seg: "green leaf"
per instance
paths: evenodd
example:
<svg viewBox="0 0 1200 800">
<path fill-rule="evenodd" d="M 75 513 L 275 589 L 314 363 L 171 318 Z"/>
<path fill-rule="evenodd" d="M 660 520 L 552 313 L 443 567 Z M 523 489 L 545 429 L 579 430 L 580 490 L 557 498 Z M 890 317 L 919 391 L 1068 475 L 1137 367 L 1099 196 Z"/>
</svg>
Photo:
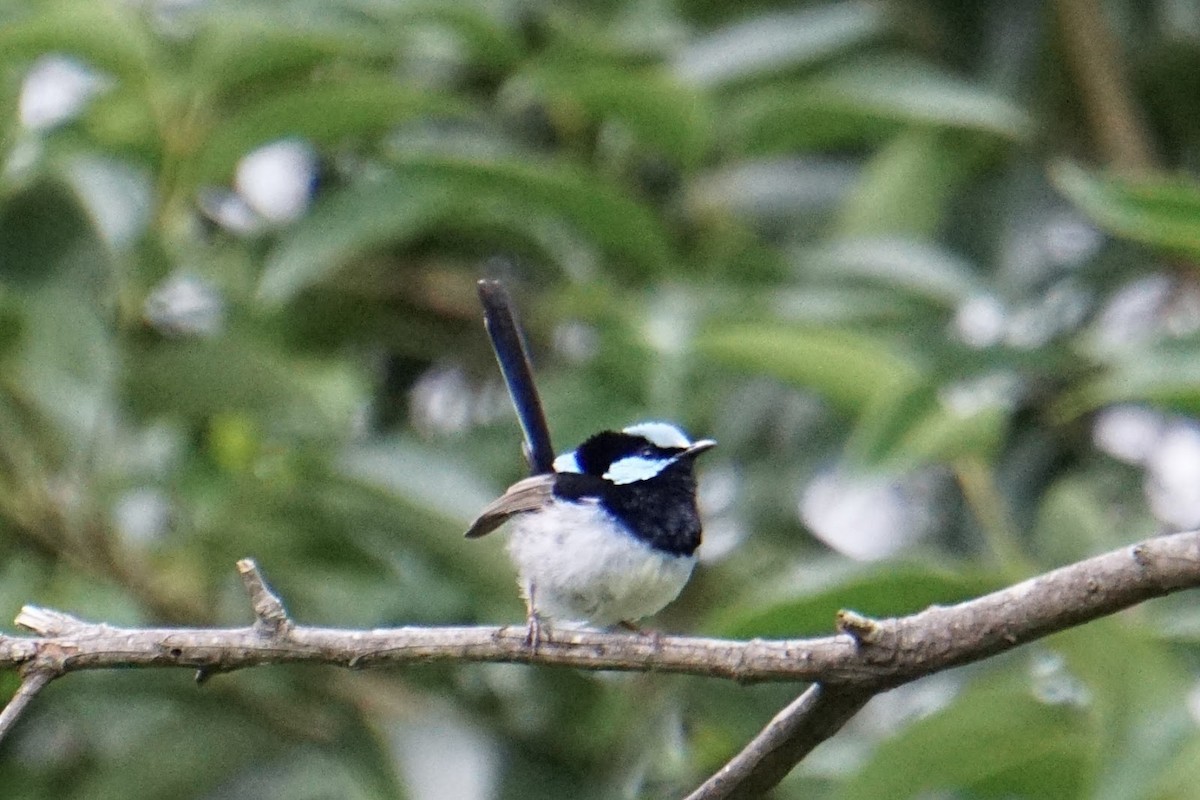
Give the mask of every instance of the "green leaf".
<svg viewBox="0 0 1200 800">
<path fill-rule="evenodd" d="M 896 446 L 888 461 L 898 466 L 914 466 L 931 463 L 947 463 L 966 456 L 981 456 L 989 458 L 998 453 L 1003 446 L 1008 429 L 1011 413 L 1007 407 L 987 406 L 967 413 L 940 405 L 910 428 Z"/>
<path fill-rule="evenodd" d="M 902 131 L 905 123 L 879 114 L 866 114 L 838 103 L 815 90 L 810 82 L 778 81 L 760 88 L 749 90 L 728 100 L 717 120 L 720 141 L 723 147 L 747 156 L 759 156 L 823 150 L 841 147 L 873 146 Z"/>
<path fill-rule="evenodd" d="M 885 30 L 887 21 L 883 8 L 867 2 L 840 2 L 821 5 L 791 12 L 762 15 L 718 29 L 684 47 L 675 58 L 672 69 L 683 80 L 700 86 L 713 87 L 804 66 L 826 58 L 876 37 Z"/>
<path fill-rule="evenodd" d="M 0 197 L 0 278 L 8 288 L 27 290 L 56 286 L 92 300 L 110 276 L 110 254 L 78 196 L 66 182 L 46 179 L 23 187 L 9 195 Z"/>
<path fill-rule="evenodd" d="M 948 206 L 966 179 L 970 177 L 981 162 L 982 148 L 967 141 L 955 141 L 936 130 L 916 129 L 900 134 L 874 155 L 867 164 L 858 185 L 844 204 L 836 228 L 841 237 L 900 235 L 923 238 L 934 236 L 946 219 Z"/>
<path fill-rule="evenodd" d="M 846 442 L 847 459 L 851 465 L 861 468 L 882 465 L 895 454 L 901 442 L 919 421 L 926 418 L 939 407 L 936 387 L 926 381 L 915 381 L 908 385 L 897 384 L 892 391 L 877 394 L 861 413 Z"/>
<path fill-rule="evenodd" d="M 558 162 L 426 157 L 415 156 L 396 159 L 396 177 L 403 180 L 440 182 L 451 189 L 460 200 L 474 199 L 479 202 L 561 217 L 581 232 L 584 237 L 614 259 L 613 269 L 631 277 L 641 274 L 642 279 L 665 272 L 675 261 L 674 247 L 662 219 L 653 209 L 633 199 L 620 187 L 602 179 L 593 171 Z"/>
<path fill-rule="evenodd" d="M 865 282 L 890 290 L 905 292 L 931 301 L 948 308 L 955 308 L 965 301 L 987 291 L 971 264 L 940 247 L 910 238 L 885 236 L 834 240 L 831 244 L 797 248 L 791 252 L 791 261 L 811 276 L 852 283 Z"/>
<path fill-rule="evenodd" d="M 298 13 L 286 4 L 260 4 L 248 8 L 240 2 L 205 3 L 192 66 L 193 82 L 215 99 L 244 100 L 239 93 L 260 83 L 306 78 L 311 70 L 327 64 L 372 66 L 392 62 L 398 53 L 431 38 L 431 34 L 446 35 L 465 48 L 471 60 L 495 69 L 507 68 L 522 55 L 515 34 L 481 9 L 455 4 L 422 3 L 371 7 L 368 13 L 354 13 L 359 10 L 340 4 L 315 4 Z"/>
<path fill-rule="evenodd" d="M 99 800 L 117 800 L 121 798 L 181 796 L 214 791 L 233 775 L 286 753 L 287 743 L 261 714 L 257 720 L 244 713 L 237 713 L 237 705 L 210 693 L 206 698 L 180 691 L 183 684 L 176 675 L 143 676 L 130 681 L 127 673 L 109 678 L 106 689 L 119 696 L 104 696 L 94 680 L 89 691 L 82 687 L 64 698 L 86 722 L 79 727 L 81 740 L 109 758 L 170 765 L 165 769 L 145 771 L 139 768 L 84 770 L 73 783 L 80 796 Z M 187 718 L 186 736 L 178 724 L 181 717 Z M 213 769 L 214 764 L 224 765 L 224 770 Z"/>
<path fill-rule="evenodd" d="M 1088 171 L 1070 162 L 1058 162 L 1051 168 L 1050 176 L 1055 186 L 1100 226 L 1120 237 L 1200 259 L 1200 183 L 1184 177 L 1159 176 L 1129 177 Z"/>
<path fill-rule="evenodd" d="M 917 61 L 874 59 L 849 64 L 817 77 L 788 84 L 773 84 L 751 92 L 731 102 L 724 141 L 746 153 L 772 153 L 874 142 L 912 126 L 959 131 L 1014 141 L 1023 141 L 1032 135 L 1033 123 L 1024 110 L 1004 96 Z"/>
<path fill-rule="evenodd" d="M 489 492 L 465 463 L 429 446 L 407 439 L 393 439 L 346 450 L 336 467 L 347 485 L 353 488 L 363 508 L 370 510 L 375 522 L 391 538 L 393 531 L 403 531 L 404 546 L 418 550 L 439 565 L 441 573 L 455 576 L 474 588 L 473 594 L 485 607 L 498 597 L 509 610 L 518 606 L 512 575 L 502 553 L 500 537 L 491 536 L 479 541 L 466 540 L 462 535 L 474 514 L 499 493 L 499 487 Z M 376 543 L 380 548 L 391 547 L 386 538 Z"/>
<path fill-rule="evenodd" d="M 156 163 L 161 161 L 164 144 L 159 116 L 161 110 L 156 108 L 143 86 L 122 82 L 94 98 L 86 107 L 82 116 L 82 127 L 97 147 L 96 154 L 102 149 L 127 157 L 132 161 Z M 77 159 L 78 154 L 70 153 Z"/>
<path fill-rule="evenodd" d="M 335 423 L 330 412 L 341 413 L 341 409 L 328 407 L 323 401 L 321 386 L 310 381 L 308 373 L 277 350 L 242 333 L 228 333 L 209 339 L 154 340 L 146 342 L 141 351 L 133 353 L 127 366 L 128 403 L 140 414 L 151 417 L 166 414 L 193 421 L 206 419 L 215 414 L 251 412 L 293 432 L 318 430 Z"/>
<path fill-rule="evenodd" d="M 450 97 L 408 87 L 389 77 L 363 74 L 331 84 L 308 85 L 288 89 L 258 101 L 241 112 L 222 121 L 203 142 L 189 165 L 191 185 L 227 182 L 238 160 L 256 147 L 283 137 L 301 137 L 317 145 L 334 146 L 349 138 L 375 136 L 405 120 L 417 117 L 447 117 L 464 115 L 464 106 Z"/>
<path fill-rule="evenodd" d="M 1086 712 L 1073 706 L 1040 703 L 1021 680 L 998 681 L 994 675 L 957 698 L 948 708 L 909 726 L 881 745 L 875 755 L 834 794 L 840 800 L 875 800 L 882 797 L 898 799 L 931 796 L 944 792 L 979 798 L 990 797 L 1056 800 L 1079 796 L 1085 785 L 1090 753 L 1089 727 Z"/>
<path fill-rule="evenodd" d="M 5 20 L 0 26 L 0 57 L 4 62 L 27 61 L 49 53 L 67 54 L 83 60 L 90 66 L 138 83 L 144 80 L 156 56 L 151 45 L 151 37 L 137 14 L 122 4 L 71 2 L 67 1 L 41 4 L 40 13 Z"/>
<path fill-rule="evenodd" d="M 1090 796 L 1110 800 L 1145 797 L 1145 787 L 1155 780 L 1194 732 L 1194 724 L 1182 700 L 1196 683 L 1185 662 L 1135 625 L 1115 616 L 1058 635 L 1051 640 L 1057 652 L 1065 658 L 1065 668 L 1086 686 L 1096 739 L 1094 746 L 1095 787 Z M 1144 609 L 1130 611 L 1136 618 Z"/>
<path fill-rule="evenodd" d="M 1153 787 L 1150 793 L 1140 795 L 1158 800 L 1167 800 L 1177 798 L 1195 798 L 1200 784 L 1200 737 L 1195 733 L 1194 724 L 1190 737 L 1171 753 L 1172 758 L 1165 767 L 1156 761 L 1153 766 L 1159 772 L 1154 775 L 1141 774 L 1137 777 L 1149 778 L 1148 785 Z"/>
<path fill-rule="evenodd" d="M 507 246 L 512 233 L 552 254 L 557 251 L 569 258 L 572 231 L 585 244 L 612 256 L 614 271 L 628 274 L 664 272 L 673 259 L 670 242 L 659 219 L 648 209 L 582 171 L 563 165 L 433 158 L 406 158 L 386 178 L 352 187 L 320 202 L 302 225 L 295 227 L 268 258 L 259 287 L 259 298 L 271 303 L 283 302 L 350 261 L 384 245 L 399 245 L 436 230 L 450 234 L 459 244 L 464 232 Z"/>
<path fill-rule="evenodd" d="M 267 259 L 259 282 L 258 297 L 269 304 L 284 303 L 310 285 L 321 280 L 346 263 L 386 244 L 400 244 L 426 231 L 436 221 L 450 214 L 454 206 L 452 194 L 447 188 L 432 185 L 428 182 L 409 182 L 393 178 L 359 185 L 321 200 L 300 225 L 295 227 L 272 252 Z"/>
<path fill-rule="evenodd" d="M 119 362 L 115 336 L 101 302 L 111 287 L 113 264 L 109 249 L 94 228 L 76 194 L 57 181 L 41 181 L 0 201 L 0 279 L 9 293 L 12 313 L 3 313 L 7 377 L 13 382 L 6 391 L 41 414 L 33 436 L 48 439 L 51 433 L 62 433 L 69 448 L 87 448 L 95 435 L 96 420 L 115 412 L 113 390 Z"/>
<path fill-rule="evenodd" d="M 422 31 L 422 26 L 435 26 L 450 33 L 458 44 L 465 46 L 474 62 L 498 71 L 509 70 L 523 55 L 522 42 L 516 32 L 497 21 L 502 15 L 488 13 L 486 4 L 473 8 L 467 3 L 445 3 L 431 2 L 398 5 L 395 9 L 389 8 L 384 14 L 395 13 L 389 20 L 391 29 L 400 32 L 411 30 Z"/>
<path fill-rule="evenodd" d="M 950 462 L 968 455 L 992 456 L 1002 444 L 1011 412 L 1005 405 L 986 405 L 970 410 L 960 410 L 944 403 L 941 387 L 934 383 L 917 382 L 909 386 L 897 386 L 891 392 L 879 394 L 860 416 L 846 443 L 847 457 L 851 464 L 861 467 L 884 468 L 900 472 L 931 463 Z"/>
<path fill-rule="evenodd" d="M 795 327 L 771 324 L 726 326 L 701 335 L 696 342 L 696 349 L 707 357 L 738 370 L 767 374 L 817 393 L 842 411 L 859 412 L 880 393 L 892 392 L 914 378 L 917 368 L 914 362 L 890 343 L 848 330 Z"/>
<path fill-rule="evenodd" d="M 1107 366 L 1098 377 L 1084 382 L 1061 399 L 1056 410 L 1061 419 L 1069 419 L 1113 403 L 1132 401 L 1144 401 L 1160 406 L 1187 412 L 1200 411 L 1200 362 L 1196 357 L 1196 342 L 1184 340 L 1121 353 L 1117 361 Z"/>
<path fill-rule="evenodd" d="M 1015 140 L 1026 139 L 1032 132 L 1032 120 L 1022 108 L 1003 95 L 925 64 L 904 59 L 879 59 L 864 61 L 841 68 L 815 80 L 812 87 L 816 95 L 835 107 L 840 106 L 864 116 L 895 120 L 900 122 L 980 132 Z"/>
<path fill-rule="evenodd" d="M 554 115 L 561 118 L 578 117 L 580 110 L 595 119 L 616 119 L 625 125 L 639 142 L 688 167 L 696 166 L 707 149 L 707 132 L 710 126 L 705 98 L 698 92 L 679 85 L 660 72 L 599 63 L 586 64 L 564 57 L 544 59 L 517 76 L 518 85 L 527 82 L 534 93 L 542 96 Z"/>
<path fill-rule="evenodd" d="M 1138 516 L 1139 509 L 1122 507 L 1126 505 L 1117 499 L 1121 493 L 1118 487 L 1096 474 L 1083 473 L 1064 477 L 1054 482 L 1045 492 L 1038 507 L 1033 539 L 1041 564 L 1067 564 L 1115 548 L 1132 540 L 1154 536 L 1158 531 L 1148 516 Z"/>
<path fill-rule="evenodd" d="M 874 617 L 892 617 L 916 613 L 934 604 L 949 604 L 976 597 L 1001 587 L 1004 581 L 997 576 L 976 572 L 952 572 L 918 563 L 890 563 L 838 581 L 836 585 L 772 600 L 765 604 L 722 612 L 712 625 L 719 635 L 735 638 L 765 637 L 770 638 L 789 638 L 829 634 L 833 631 L 836 612 L 842 609 L 850 609 Z"/>
<path fill-rule="evenodd" d="M 339 13 L 336 3 L 324 8 L 311 6 L 307 13 L 298 13 L 284 4 L 278 5 L 217 2 L 205 4 L 197 18 L 195 53 L 190 62 L 193 86 L 207 94 L 210 100 L 225 99 L 246 101 L 236 94 L 258 81 L 272 80 L 278 84 L 288 77 L 303 77 L 307 71 L 335 58 L 342 63 L 364 62 L 393 55 L 396 41 L 376 23 L 361 16 Z"/>
</svg>

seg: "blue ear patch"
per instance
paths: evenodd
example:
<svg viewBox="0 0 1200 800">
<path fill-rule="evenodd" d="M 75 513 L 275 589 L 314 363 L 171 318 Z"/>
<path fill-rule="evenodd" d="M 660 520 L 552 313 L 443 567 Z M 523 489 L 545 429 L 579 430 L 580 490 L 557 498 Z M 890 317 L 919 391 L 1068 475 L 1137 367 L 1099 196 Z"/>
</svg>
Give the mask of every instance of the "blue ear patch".
<svg viewBox="0 0 1200 800">
<path fill-rule="evenodd" d="M 623 485 L 649 479 L 655 477 L 665 468 L 675 461 L 673 457 L 653 459 L 640 456 L 631 456 L 615 461 L 601 477 L 617 485 Z"/>
<path fill-rule="evenodd" d="M 554 461 L 551 468 L 557 473 L 583 473 L 581 468 L 575 450 L 559 455 Z"/>
</svg>

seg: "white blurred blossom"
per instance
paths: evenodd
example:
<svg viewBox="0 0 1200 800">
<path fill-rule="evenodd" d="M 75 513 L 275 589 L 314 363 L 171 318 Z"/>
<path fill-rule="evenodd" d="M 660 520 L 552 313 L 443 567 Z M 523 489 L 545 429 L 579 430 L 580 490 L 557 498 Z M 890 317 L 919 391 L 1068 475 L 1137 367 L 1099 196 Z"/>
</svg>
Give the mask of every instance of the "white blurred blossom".
<svg viewBox="0 0 1200 800">
<path fill-rule="evenodd" d="M 284 139 L 260 147 L 243 157 L 236 166 L 235 187 L 248 206 L 264 219 L 274 224 L 287 224 L 300 218 L 307 210 L 313 195 L 318 167 L 317 154 L 307 142 L 295 139 Z"/>
<path fill-rule="evenodd" d="M 60 55 L 47 55 L 38 59 L 26 74 L 18 101 L 18 114 L 23 127 L 33 131 L 47 131 L 73 119 L 80 114 L 88 101 L 108 86 L 110 81 L 76 59 Z"/>
<path fill-rule="evenodd" d="M 698 475 L 699 488 L 697 494 L 701 512 L 705 520 L 704 535 L 699 556 L 704 563 L 716 563 L 731 555 L 746 537 L 746 528 L 735 512 L 736 504 L 741 482 L 738 473 L 733 467 L 720 464 L 714 467 L 703 468 Z"/>
<path fill-rule="evenodd" d="M 466 430 L 474 420 L 475 397 L 463 369 L 452 365 L 439 365 L 431 368 L 420 376 L 410 391 L 410 421 L 416 429 L 426 432 L 457 433 Z"/>
<path fill-rule="evenodd" d="M 938 399 L 947 410 L 960 417 L 965 418 L 992 409 L 1011 408 L 1016 404 L 1021 387 L 1020 379 L 1013 373 L 995 372 L 972 379 L 962 381 L 948 385 L 939 391 Z"/>
<path fill-rule="evenodd" d="M 1074 266 L 1091 258 L 1100 248 L 1103 243 L 1104 238 L 1099 230 L 1073 211 L 1060 211 L 1051 214 L 1044 224 L 1043 233 L 1043 248 L 1048 261 L 1055 266 Z"/>
<path fill-rule="evenodd" d="M 1187 709 L 1193 723 L 1200 728 L 1200 682 L 1197 682 L 1188 693 L 1185 701 Z"/>
<path fill-rule="evenodd" d="M 197 276 L 184 273 L 175 273 L 157 286 L 148 297 L 143 308 L 143 317 L 146 322 L 162 333 L 187 336 L 211 336 L 220 332 L 224 326 L 225 313 L 224 300 L 220 293 L 214 286 Z"/>
<path fill-rule="evenodd" d="M 116 529 L 125 541 L 136 544 L 144 544 L 161 537 L 169 530 L 172 514 L 172 506 L 170 500 L 161 490 L 153 487 L 141 487 L 124 493 L 118 499 L 113 510 L 113 515 Z"/>
<path fill-rule="evenodd" d="M 444 797 L 460 800 L 488 800 L 497 796 L 497 782 L 501 765 L 499 752 L 494 742 L 486 733 L 447 710 L 430 711 L 420 718 L 400 725 L 393 732 L 391 740 L 394 756 L 400 767 L 407 790 L 406 795 L 414 800 L 439 800 Z"/>
<path fill-rule="evenodd" d="M 968 299 L 957 308 L 953 322 L 953 328 L 957 336 L 969 346 L 980 349 L 996 345 L 1004 338 L 1007 322 L 1007 312 L 1003 304 L 991 295 L 978 295 Z"/>
<path fill-rule="evenodd" d="M 1124 285 L 1113 294 L 1097 316 L 1093 333 L 1094 342 L 1103 351 L 1110 352 L 1125 349 L 1143 342 L 1155 335 L 1161 324 L 1163 313 L 1173 294 L 1173 280 L 1163 274 L 1143 277 Z"/>
<path fill-rule="evenodd" d="M 857 475 L 837 470 L 829 470 L 817 476 L 804 488 L 799 506 L 800 517 L 818 539 L 842 554 L 858 560 L 881 560 L 891 556 L 923 537 L 931 527 L 933 517 L 928 506 L 932 492 L 932 483 L 923 476 L 916 474 L 900 477 L 873 475 Z"/>
<path fill-rule="evenodd" d="M 1087 706 L 1092 701 L 1092 695 L 1087 686 L 1069 670 L 1067 662 L 1060 654 L 1050 651 L 1036 651 L 1030 662 L 1029 673 L 1033 694 L 1040 702 L 1051 705 L 1067 705 L 1079 707 Z"/>
<path fill-rule="evenodd" d="M 1166 427 L 1166 420 L 1162 414 L 1149 408 L 1136 405 L 1120 405 L 1105 409 L 1096 415 L 1092 430 L 1092 441 L 1098 449 L 1123 462 L 1135 465 L 1144 464 L 1158 446 Z"/>
<path fill-rule="evenodd" d="M 1147 459 L 1144 486 L 1150 509 L 1156 518 L 1173 529 L 1184 530 L 1200 527 L 1200 426 L 1189 420 L 1180 420 L 1169 424 Z"/>
<path fill-rule="evenodd" d="M 599 353 L 600 341 L 599 334 L 595 327 L 579 321 L 567 321 L 557 325 L 553 332 L 553 343 L 556 352 L 574 363 L 585 363 L 595 357 Z"/>
<path fill-rule="evenodd" d="M 1060 334 L 1071 331 L 1081 324 L 1092 305 L 1092 296 L 1089 290 L 1072 281 L 1064 280 L 1056 283 L 1035 300 L 1017 309 L 1010 317 L 1004 341 L 1014 347 L 1024 349 L 1035 349 L 1044 345 Z"/>
</svg>

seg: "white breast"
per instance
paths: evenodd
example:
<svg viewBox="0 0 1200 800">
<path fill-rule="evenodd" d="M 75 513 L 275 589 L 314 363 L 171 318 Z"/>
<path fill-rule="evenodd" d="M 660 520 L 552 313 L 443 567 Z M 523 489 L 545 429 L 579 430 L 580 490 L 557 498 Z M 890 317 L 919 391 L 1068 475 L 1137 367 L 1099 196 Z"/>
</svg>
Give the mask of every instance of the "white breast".
<svg viewBox="0 0 1200 800">
<path fill-rule="evenodd" d="M 595 502 L 576 503 L 557 500 L 542 512 L 520 515 L 512 520 L 509 552 L 518 569 L 524 595 L 532 599 L 538 614 L 564 621 L 585 621 L 601 626 L 636 620 L 655 613 L 677 597 L 689 578 L 696 561 L 695 556 L 676 556 L 655 550 L 619 527 L 617 522 Z"/>
</svg>

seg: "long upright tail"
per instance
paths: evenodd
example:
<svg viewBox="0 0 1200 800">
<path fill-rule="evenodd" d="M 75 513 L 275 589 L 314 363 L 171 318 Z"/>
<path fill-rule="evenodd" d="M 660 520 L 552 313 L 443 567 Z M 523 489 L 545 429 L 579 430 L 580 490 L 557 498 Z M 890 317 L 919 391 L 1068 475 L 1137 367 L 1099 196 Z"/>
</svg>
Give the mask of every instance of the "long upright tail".
<svg viewBox="0 0 1200 800">
<path fill-rule="evenodd" d="M 548 427 L 533 377 L 531 363 L 513 309 L 512 302 L 502 283 L 494 280 L 480 280 L 477 285 L 479 297 L 484 310 L 485 325 L 516 411 L 525 439 L 525 454 L 530 466 L 531 475 L 551 472 L 555 456 Z"/>
</svg>

